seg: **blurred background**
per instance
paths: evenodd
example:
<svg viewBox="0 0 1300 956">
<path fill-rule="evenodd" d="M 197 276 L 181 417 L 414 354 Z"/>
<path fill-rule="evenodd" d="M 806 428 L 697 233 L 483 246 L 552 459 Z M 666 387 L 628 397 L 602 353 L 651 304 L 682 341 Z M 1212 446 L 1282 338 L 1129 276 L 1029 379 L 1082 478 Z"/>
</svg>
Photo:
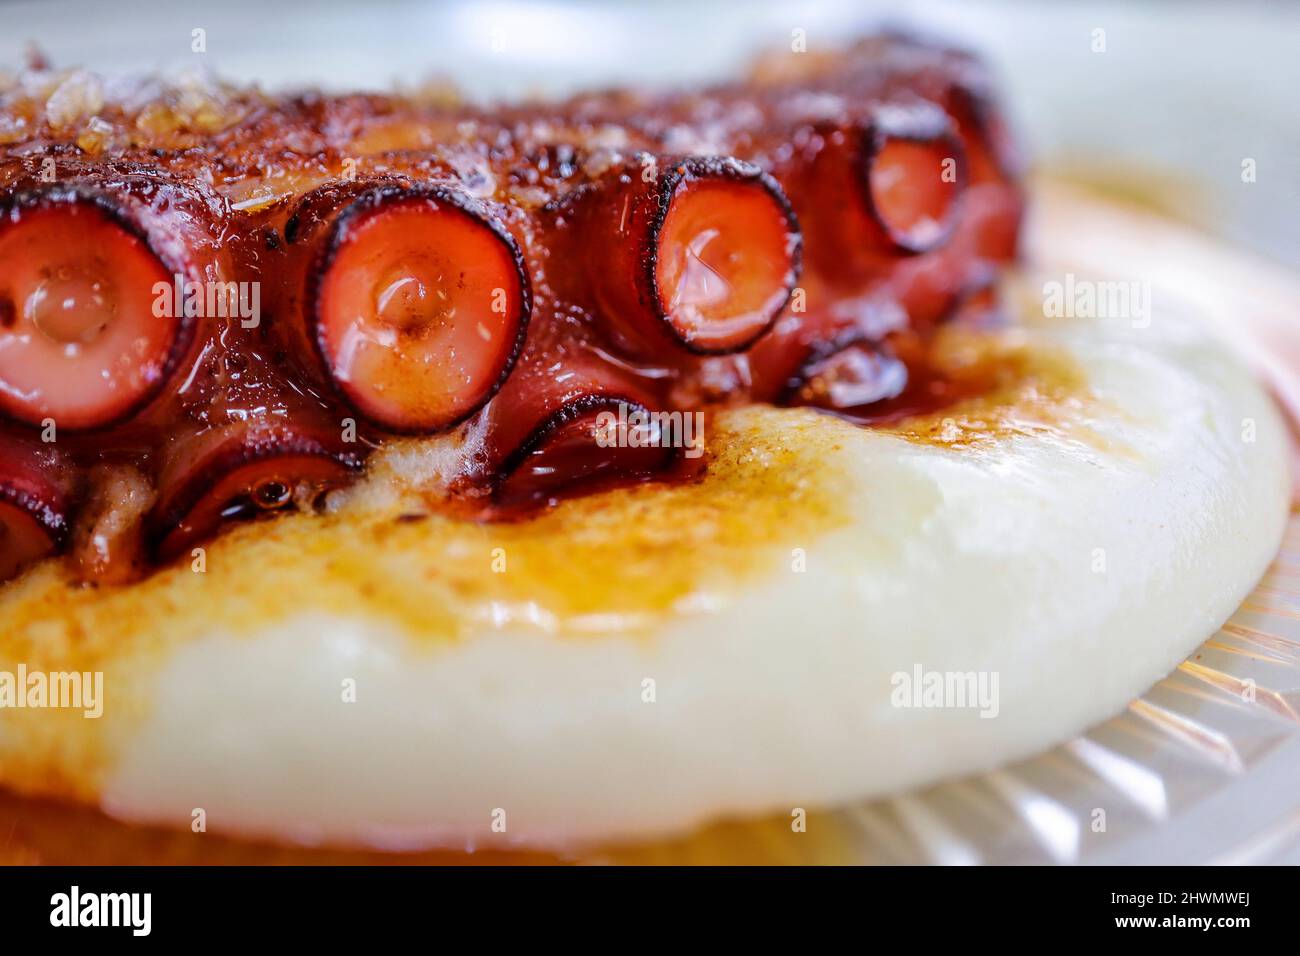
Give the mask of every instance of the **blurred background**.
<svg viewBox="0 0 1300 956">
<path fill-rule="evenodd" d="M 837 42 L 880 23 L 910 26 L 980 49 L 1004 77 L 1007 101 L 1039 167 L 1129 195 L 1293 267 L 1300 268 L 1300 127 L 1300 5 L 1286 2 L 1175 2 L 956 0 L 817 2 L 746 0 L 520 0 L 270 3 L 263 0 L 139 0 L 105 3 L 88 0 L 1 2 L 0 68 L 18 68 L 33 43 L 57 66 L 80 65 L 107 72 L 197 69 L 275 89 L 299 86 L 382 89 L 447 76 L 479 98 L 565 91 L 581 86 L 630 82 L 670 85 L 727 77 L 758 48 L 789 45 L 794 30 L 804 30 L 810 50 Z M 1257 182 L 1242 182 L 1242 163 L 1254 159 Z"/>
</svg>

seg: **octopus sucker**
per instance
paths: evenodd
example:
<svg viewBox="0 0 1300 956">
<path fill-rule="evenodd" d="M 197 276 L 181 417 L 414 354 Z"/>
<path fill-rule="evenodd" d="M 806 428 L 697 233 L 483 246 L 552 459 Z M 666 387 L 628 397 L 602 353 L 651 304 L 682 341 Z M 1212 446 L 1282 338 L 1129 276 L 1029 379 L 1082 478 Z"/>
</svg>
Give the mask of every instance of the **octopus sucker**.
<svg viewBox="0 0 1300 956">
<path fill-rule="evenodd" d="M 632 481 L 662 473 L 678 456 L 678 450 L 652 434 L 656 420 L 648 407 L 617 393 L 590 392 L 566 402 L 532 428 L 528 436 L 498 467 L 492 493 L 494 504 L 504 508 L 534 505 L 575 486 L 588 488 L 616 481 Z M 627 440 L 635 430 L 638 437 Z"/>
<path fill-rule="evenodd" d="M 153 556 L 162 562 L 190 552 L 227 522 L 255 518 L 287 508 L 316 504 L 324 493 L 347 482 L 357 468 L 357 456 L 326 429 L 264 422 L 236 422 L 202 433 L 189 433 L 175 442 L 158 478 L 159 499 L 146 519 L 146 541 Z"/>
<path fill-rule="evenodd" d="M 33 562 L 62 551 L 68 544 L 71 526 L 71 478 L 66 457 L 57 451 L 30 440 L 0 434 L 0 582 L 11 577 Z"/>
<path fill-rule="evenodd" d="M 651 355 L 676 349 L 698 354 L 722 354 L 746 350 L 769 329 L 788 302 L 799 276 L 802 236 L 789 202 L 774 179 L 756 166 L 730 159 L 695 157 L 678 160 L 645 154 L 640 160 L 609 171 L 567 211 L 573 222 L 568 243 L 572 256 L 584 259 L 583 291 L 627 350 Z"/>
<path fill-rule="evenodd" d="M 531 366 L 520 370 L 486 409 L 487 434 L 471 475 L 473 481 L 487 488 L 494 503 L 544 501 L 563 492 L 570 480 L 588 486 L 595 477 L 651 475 L 674 459 L 677 449 L 667 445 L 627 441 L 627 435 L 605 426 L 599 419 L 603 411 L 611 420 L 626 422 L 631 415 L 667 410 L 670 406 L 662 383 L 650 382 L 585 350 L 572 349 L 544 372 Z"/>
<path fill-rule="evenodd" d="M 143 178 L 116 180 L 109 174 L 88 173 L 69 184 L 41 185 L 21 183 L 0 201 L 0 296 L 9 319 L 0 330 L 0 411 L 12 419 L 34 426 L 50 422 L 64 429 L 80 431 L 104 428 L 135 416 L 159 394 L 182 363 L 195 336 L 196 320 L 173 306 L 170 291 L 178 284 L 220 276 L 220 253 L 205 248 L 209 223 L 201 220 L 207 210 L 175 194 L 186 187 Z"/>
<path fill-rule="evenodd" d="M 532 307 L 531 288 L 518 242 L 501 221 L 501 211 L 450 184 L 389 181 L 347 190 L 330 189 L 328 197 L 308 196 L 302 204 L 311 210 L 312 226 L 304 231 L 302 209 L 291 215 L 282 256 L 271 308 L 283 318 L 272 327 L 297 360 L 362 416 L 389 432 L 424 434 L 446 430 L 472 415 L 496 392 L 509 373 L 522 345 Z"/>
</svg>

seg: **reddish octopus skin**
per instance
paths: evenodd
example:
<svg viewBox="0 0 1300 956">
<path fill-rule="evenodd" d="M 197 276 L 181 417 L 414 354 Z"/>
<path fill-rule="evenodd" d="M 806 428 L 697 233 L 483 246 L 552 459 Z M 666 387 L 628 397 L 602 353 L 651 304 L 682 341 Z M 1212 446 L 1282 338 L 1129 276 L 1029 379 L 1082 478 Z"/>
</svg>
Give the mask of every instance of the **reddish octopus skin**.
<svg viewBox="0 0 1300 956">
<path fill-rule="evenodd" d="M 520 502 L 546 503 L 597 475 L 636 480 L 673 465 L 678 450 L 583 447 L 593 414 L 620 404 L 647 411 L 685 411 L 749 401 L 818 405 L 860 422 L 892 414 L 937 389 L 901 376 L 925 375 L 924 341 L 936 324 L 984 305 L 1001 267 L 1016 256 L 1021 212 L 1020 163 L 980 65 L 967 54 L 890 34 L 863 40 L 842 53 L 770 57 L 745 81 L 690 93 L 592 93 L 557 103 L 476 107 L 448 98 L 306 95 L 284 98 L 223 87 L 210 90 L 210 110 L 189 113 L 165 94 L 141 105 L 104 104 L 91 140 L 19 94 L 0 94 L 0 113 L 26 132 L 0 146 L 0 203 L 13 210 L 65 193 L 95 204 L 129 227 L 166 269 L 197 281 L 260 282 L 265 315 L 252 329 L 233 318 L 181 316 L 173 350 L 139 401 L 86 427 L 62 430 L 45 489 L 60 488 L 56 510 L 65 529 L 102 519 L 95 485 L 107 474 L 143 476 L 155 501 L 142 522 L 150 561 L 168 560 L 216 531 L 227 493 L 265 474 L 300 476 L 314 489 L 349 480 L 387 435 L 459 430 L 472 437 L 457 494 L 495 509 Z M 502 330 L 488 330 L 497 350 L 435 410 L 377 404 L 346 382 L 320 333 L 322 314 L 352 315 L 366 269 L 331 270 L 344 249 L 370 260 L 383 255 L 381 217 L 408 200 L 435 204 L 498 253 L 516 293 Z M 726 273 L 693 315 L 701 321 L 740 315 L 736 328 L 705 336 L 664 305 L 674 274 L 662 270 L 664 242 L 672 250 L 722 250 L 717 263 L 771 260 L 763 269 Z M 31 443 L 36 423 L 0 414 L 0 442 Z M 682 182 L 717 186 L 694 215 Z M 79 561 L 105 580 L 121 580 L 112 560 Z M 745 279 L 761 309 L 745 306 L 727 277 Z M 400 277 L 399 316 L 415 316 L 410 284 Z M 927 178 L 935 160 L 952 158 L 952 182 Z M 752 203 L 733 229 L 721 213 L 743 198 Z M 696 229 L 719 230 L 721 245 L 695 244 Z M 87 535 L 59 532 L 49 538 L 52 551 Z M 55 185 L 39 181 L 45 160 L 59 170 Z M 574 481 L 546 479 L 550 460 Z M 887 179 L 912 186 L 895 195 L 879 183 Z M 434 246 L 444 233 L 418 218 Z M 764 230 L 770 238 L 761 248 L 747 234 Z"/>
<path fill-rule="evenodd" d="M 0 434 L 0 581 L 15 574 L 24 565 L 54 552 L 66 545 L 71 529 L 71 478 L 66 457 L 58 450 L 25 437 L 21 438 Z"/>
</svg>

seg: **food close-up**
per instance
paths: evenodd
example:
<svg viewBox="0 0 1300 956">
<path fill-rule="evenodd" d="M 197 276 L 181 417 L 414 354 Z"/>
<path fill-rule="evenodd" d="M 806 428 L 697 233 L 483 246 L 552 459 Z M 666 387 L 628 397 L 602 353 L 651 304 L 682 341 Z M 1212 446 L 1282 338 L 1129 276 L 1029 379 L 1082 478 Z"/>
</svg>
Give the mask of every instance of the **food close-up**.
<svg viewBox="0 0 1300 956">
<path fill-rule="evenodd" d="M 237 29 L 253 10 L 172 11 L 116 53 L 38 4 L 15 4 L 0 74 L 0 856 L 2 864 L 1130 864 L 1294 861 L 1300 808 L 1300 598 L 1292 466 L 1300 410 L 1299 251 L 1273 226 L 1299 194 L 1292 158 L 1223 127 L 1220 186 L 1194 184 L 1210 160 L 1177 138 L 1206 120 L 1131 94 L 1171 119 L 1149 137 L 1188 159 L 1188 169 L 1131 162 L 1060 104 L 1085 86 L 1120 111 L 1127 91 L 1159 89 L 1160 61 L 1130 52 L 1159 29 L 1145 4 L 1109 20 L 1037 6 L 1017 27 L 1010 5 L 980 3 L 985 19 L 925 4 L 905 23 L 876 10 L 704 4 L 719 43 L 644 4 L 401 4 L 411 29 L 384 48 L 356 8 L 325 4 L 285 55 Z M 1019 35 L 1064 53 L 1052 80 Z M 1200 5 L 1185 31 L 1214 30 L 1225 10 Z"/>
</svg>

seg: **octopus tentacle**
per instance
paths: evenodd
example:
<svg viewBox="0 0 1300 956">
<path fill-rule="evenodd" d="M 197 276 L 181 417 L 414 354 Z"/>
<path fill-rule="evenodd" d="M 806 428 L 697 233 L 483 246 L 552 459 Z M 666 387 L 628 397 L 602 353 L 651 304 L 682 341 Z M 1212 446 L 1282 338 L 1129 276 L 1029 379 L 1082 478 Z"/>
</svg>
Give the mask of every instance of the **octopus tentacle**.
<svg viewBox="0 0 1300 956">
<path fill-rule="evenodd" d="M 178 97 L 103 103 L 92 129 L 77 131 L 18 85 L 0 93 L 0 119 L 22 134 L 0 146 L 0 452 L 0 525 L 0 573 L 71 547 L 81 577 L 107 584 L 130 578 L 140 566 L 180 556 L 231 521 L 267 514 L 353 479 L 371 449 L 396 434 L 445 434 L 464 457 L 455 494 L 500 510 L 673 470 L 684 449 L 655 431 L 664 420 L 746 402 L 810 405 L 862 423 L 938 401 L 945 388 L 927 379 L 926 344 L 940 322 L 986 320 L 1000 268 L 1015 258 L 1024 204 L 1020 160 L 981 65 L 967 54 L 898 35 L 877 35 L 844 50 L 766 59 L 746 81 L 681 93 L 587 93 L 559 103 L 479 106 L 454 99 L 367 95 L 277 97 L 218 85 L 203 110 L 178 111 Z M 34 449 L 34 429 L 56 425 L 58 451 Z"/>
</svg>

